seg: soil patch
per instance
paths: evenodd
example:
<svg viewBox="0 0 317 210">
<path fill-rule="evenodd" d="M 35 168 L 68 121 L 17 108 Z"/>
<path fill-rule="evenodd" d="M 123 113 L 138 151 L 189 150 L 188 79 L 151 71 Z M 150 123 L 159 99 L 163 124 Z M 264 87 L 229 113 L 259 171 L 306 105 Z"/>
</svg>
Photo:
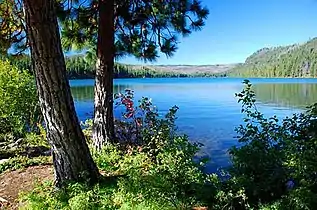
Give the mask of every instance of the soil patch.
<svg viewBox="0 0 317 210">
<path fill-rule="evenodd" d="M 53 169 L 52 165 L 43 165 L 39 166 L 34 166 L 19 170 L 6 172 L 0 175 L 0 209 L 18 209 L 18 204 L 17 199 L 20 192 L 25 192 L 29 191 L 33 189 L 36 181 L 44 181 L 53 179 Z"/>
</svg>

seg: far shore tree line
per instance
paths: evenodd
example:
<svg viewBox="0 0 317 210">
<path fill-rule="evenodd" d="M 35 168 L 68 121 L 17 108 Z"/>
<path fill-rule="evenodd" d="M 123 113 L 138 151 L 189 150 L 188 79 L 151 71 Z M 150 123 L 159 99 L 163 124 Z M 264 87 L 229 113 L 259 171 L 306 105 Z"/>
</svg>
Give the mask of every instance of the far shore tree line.
<svg viewBox="0 0 317 210">
<path fill-rule="evenodd" d="M 179 72 L 174 70 L 166 71 L 159 70 L 154 67 L 143 65 L 130 65 L 116 62 L 113 69 L 114 73 L 114 78 L 163 78 L 186 77 L 223 77 L 227 75 L 224 73 L 219 73 L 199 72 L 187 73 Z M 70 79 L 93 79 L 95 75 L 96 67 L 96 60 L 89 59 L 89 56 L 80 54 L 82 55 L 65 56 L 65 60 L 67 73 L 67 77 Z M 21 55 L 17 56 L 9 55 L 5 55 L 7 56 L 2 56 L 2 60 L 9 60 L 11 64 L 17 67 L 22 70 L 29 70 L 32 74 L 31 67 L 31 59 L 29 55 Z"/>
</svg>

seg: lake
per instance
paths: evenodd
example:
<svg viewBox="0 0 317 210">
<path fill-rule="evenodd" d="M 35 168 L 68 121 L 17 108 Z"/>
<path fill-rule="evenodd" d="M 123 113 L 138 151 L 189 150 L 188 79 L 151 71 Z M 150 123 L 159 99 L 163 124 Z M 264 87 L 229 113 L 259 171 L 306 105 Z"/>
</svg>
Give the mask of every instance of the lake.
<svg viewBox="0 0 317 210">
<path fill-rule="evenodd" d="M 147 78 L 142 79 L 116 79 L 114 82 L 114 92 L 123 92 L 126 88 L 134 90 L 136 99 L 146 96 L 152 98 L 152 102 L 156 105 L 161 113 L 166 113 L 170 107 L 176 105 L 180 108 L 178 112 L 177 126 L 180 133 L 187 134 L 192 141 L 197 141 L 205 145 L 199 155 L 211 157 L 211 161 L 207 167 L 207 172 L 213 172 L 218 168 L 230 165 L 227 149 L 237 144 L 236 134 L 234 128 L 243 122 L 243 116 L 240 111 L 241 106 L 235 97 L 235 93 L 239 92 L 243 89 L 242 79 L 234 78 L 157 78 L 153 79 Z M 257 96 L 259 110 L 263 112 L 266 116 L 276 115 L 281 118 L 289 116 L 293 113 L 303 111 L 309 105 L 317 101 L 317 79 L 249 79 L 252 83 Z M 93 80 L 71 80 L 70 82 L 78 116 L 82 121 L 92 116 L 93 106 Z"/>
</svg>

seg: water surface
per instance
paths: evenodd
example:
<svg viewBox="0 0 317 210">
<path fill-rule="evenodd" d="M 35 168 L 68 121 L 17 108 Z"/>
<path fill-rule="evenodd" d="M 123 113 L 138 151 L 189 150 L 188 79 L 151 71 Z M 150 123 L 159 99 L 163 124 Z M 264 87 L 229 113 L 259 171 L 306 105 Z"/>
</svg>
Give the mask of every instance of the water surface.
<svg viewBox="0 0 317 210">
<path fill-rule="evenodd" d="M 128 88 L 134 90 L 137 100 L 143 96 L 150 97 L 161 113 L 166 113 L 169 108 L 177 104 L 179 108 L 177 124 L 179 132 L 187 134 L 191 140 L 200 142 L 205 145 L 200 155 L 211 156 L 211 162 L 208 166 L 208 171 L 214 171 L 219 167 L 225 167 L 230 164 L 227 152 L 228 148 L 237 144 L 236 134 L 234 128 L 243 122 L 243 115 L 240 113 L 241 107 L 234 95 L 242 90 L 243 86 L 242 83 L 243 79 L 231 78 L 179 78 L 149 79 L 146 78 L 142 79 L 116 79 L 115 82 L 114 92 L 121 92 Z M 295 112 L 303 111 L 307 106 L 317 101 L 317 79 L 250 79 L 254 87 L 257 97 L 258 103 L 258 107 L 265 115 L 269 116 L 276 115 L 281 118 L 290 115 Z M 93 109 L 93 80 L 72 80 L 71 84 L 77 112 L 81 121 L 91 117 Z"/>
</svg>

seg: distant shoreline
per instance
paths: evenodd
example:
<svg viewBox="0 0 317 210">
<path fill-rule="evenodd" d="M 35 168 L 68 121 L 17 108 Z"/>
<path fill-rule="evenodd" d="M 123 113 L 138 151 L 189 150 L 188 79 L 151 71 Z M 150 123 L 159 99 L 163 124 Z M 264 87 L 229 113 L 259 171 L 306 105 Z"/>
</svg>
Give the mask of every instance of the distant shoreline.
<svg viewBox="0 0 317 210">
<path fill-rule="evenodd" d="M 114 77 L 114 79 L 140 79 L 144 78 L 149 79 L 162 79 L 167 78 L 165 79 L 173 78 L 177 79 L 178 78 L 224 78 L 251 79 L 317 79 L 317 77 L 244 77 L 225 75 L 227 76 L 202 76 L 189 75 L 185 76 L 165 76 L 159 77 L 161 76 L 151 77 Z M 80 80 L 91 79 L 95 79 L 95 77 L 90 75 L 88 76 L 87 76 L 82 75 L 77 77 L 73 76 L 67 78 L 70 80 Z"/>
</svg>

